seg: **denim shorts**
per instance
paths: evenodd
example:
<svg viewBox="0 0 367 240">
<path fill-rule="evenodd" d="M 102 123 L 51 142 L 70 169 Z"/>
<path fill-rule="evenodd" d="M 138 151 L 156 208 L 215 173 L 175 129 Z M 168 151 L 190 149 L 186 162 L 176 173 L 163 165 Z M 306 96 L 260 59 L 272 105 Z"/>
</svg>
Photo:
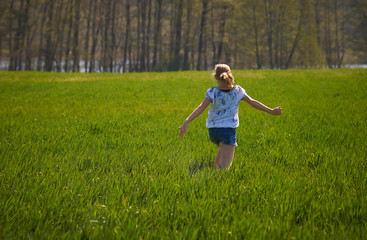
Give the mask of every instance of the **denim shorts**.
<svg viewBox="0 0 367 240">
<path fill-rule="evenodd" d="M 211 141 L 215 144 L 224 143 L 222 144 L 231 145 L 237 146 L 236 137 L 236 128 L 209 128 L 209 136 Z"/>
</svg>

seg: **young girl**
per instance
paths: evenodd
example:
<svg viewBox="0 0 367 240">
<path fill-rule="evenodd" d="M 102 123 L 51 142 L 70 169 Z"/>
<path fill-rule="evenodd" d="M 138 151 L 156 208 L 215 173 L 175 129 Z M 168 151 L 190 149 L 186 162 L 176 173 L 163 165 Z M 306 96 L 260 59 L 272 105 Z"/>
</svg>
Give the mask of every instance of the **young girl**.
<svg viewBox="0 0 367 240">
<path fill-rule="evenodd" d="M 213 74 L 219 86 L 213 87 L 208 90 L 203 101 L 190 115 L 184 122 L 180 128 L 180 135 L 182 138 L 187 131 L 188 124 L 197 117 L 211 104 L 206 122 L 206 126 L 209 130 L 209 136 L 211 141 L 219 147 L 215 160 L 215 166 L 221 169 L 229 169 L 232 163 L 236 144 L 236 129 L 239 125 L 238 112 L 238 107 L 241 100 L 245 101 L 251 106 L 259 110 L 275 115 L 279 115 L 283 112 L 280 106 L 272 109 L 257 101 L 248 96 L 243 88 L 238 85 L 234 85 L 234 78 L 228 65 L 224 64 L 217 64 L 215 66 Z"/>
</svg>

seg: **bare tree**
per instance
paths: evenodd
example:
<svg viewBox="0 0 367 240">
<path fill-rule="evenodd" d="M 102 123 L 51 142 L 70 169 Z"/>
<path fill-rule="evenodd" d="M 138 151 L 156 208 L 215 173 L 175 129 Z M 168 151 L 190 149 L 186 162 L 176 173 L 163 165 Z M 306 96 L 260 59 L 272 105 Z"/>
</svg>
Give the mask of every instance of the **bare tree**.
<svg viewBox="0 0 367 240">
<path fill-rule="evenodd" d="M 126 71 L 126 67 L 128 52 L 129 41 L 130 33 L 130 2 L 131 1 L 127 0 L 125 4 L 126 8 L 126 19 L 125 34 L 124 49 L 123 66 L 123 72 L 128 72 Z M 131 67 L 130 70 L 131 72 Z M 131 58 L 130 59 L 131 61 Z"/>
<path fill-rule="evenodd" d="M 110 56 L 109 63 L 109 71 L 112 72 L 114 71 L 114 62 L 116 58 L 116 50 L 115 52 L 116 46 L 116 34 L 115 30 L 116 20 L 116 12 L 117 0 L 113 0 L 112 5 L 112 10 L 111 8 L 112 13 L 111 26 L 111 34 L 110 49 L 110 53 L 111 51 L 109 58 Z"/>
<path fill-rule="evenodd" d="M 85 70 L 83 71 L 88 72 L 89 53 L 89 48 L 90 36 L 91 26 L 92 12 L 94 0 L 89 0 L 88 8 L 87 21 L 86 32 L 84 50 L 84 57 L 85 67 L 84 65 Z"/>
<path fill-rule="evenodd" d="M 201 70 L 203 54 L 204 51 L 203 48 L 205 49 L 206 44 L 204 43 L 204 39 L 206 22 L 206 18 L 208 10 L 208 6 L 209 0 L 202 0 L 202 9 L 200 25 L 199 39 L 198 46 L 198 55 L 197 70 Z M 204 55 L 205 57 L 205 54 Z"/>
<path fill-rule="evenodd" d="M 162 4 L 162 0 L 156 0 L 155 9 L 155 18 L 154 16 L 155 22 L 154 32 L 153 49 L 153 55 L 152 66 L 153 70 L 157 70 L 156 68 L 158 61 L 158 53 L 160 50 L 160 42 L 161 26 Z"/>
<path fill-rule="evenodd" d="M 186 6 L 186 29 L 184 38 L 185 40 L 184 47 L 183 66 L 183 70 L 188 70 L 190 69 L 189 58 L 190 44 L 191 36 L 190 38 L 191 31 L 192 7 L 192 0 L 187 0 Z"/>
<path fill-rule="evenodd" d="M 180 68 L 180 58 L 181 38 L 182 21 L 183 9 L 183 0 L 178 0 L 178 3 L 176 8 L 174 12 L 175 12 L 174 17 L 175 15 L 175 27 L 171 30 L 175 30 L 171 33 L 173 37 L 174 35 L 172 42 L 172 48 L 173 52 L 172 57 L 170 60 L 170 65 L 169 70 L 174 71 L 179 70 Z"/>
<path fill-rule="evenodd" d="M 67 19 L 68 23 L 67 33 L 67 37 L 65 49 L 65 56 L 64 71 L 67 72 L 69 71 L 69 58 L 71 54 L 71 41 L 72 37 L 73 19 L 72 15 L 70 13 L 74 12 L 73 11 L 73 0 L 69 0 L 68 5 L 68 9 L 67 13 L 68 13 Z"/>
<path fill-rule="evenodd" d="M 140 13 L 141 22 L 140 29 L 142 37 L 141 38 L 141 46 L 140 57 L 139 61 L 140 65 L 139 71 L 142 72 L 146 70 L 146 65 L 145 61 L 146 57 L 146 18 L 147 4 L 146 0 L 141 0 L 139 5 Z"/>
<path fill-rule="evenodd" d="M 261 69 L 262 67 L 259 50 L 259 41 L 258 30 L 257 15 L 257 11 L 256 13 L 257 7 L 257 2 L 256 0 L 254 5 L 253 3 L 252 9 L 253 25 L 255 40 L 256 59 L 257 69 Z"/>
<path fill-rule="evenodd" d="M 303 1 L 301 1 L 300 12 L 298 23 L 298 25 L 297 32 L 293 41 L 292 47 L 288 57 L 288 59 L 285 65 L 285 68 L 289 68 L 290 65 L 296 49 L 300 40 L 301 36 L 301 32 L 303 17 L 305 6 L 305 2 Z"/>
<path fill-rule="evenodd" d="M 98 38 L 101 28 L 101 22 L 98 20 L 97 11 L 99 8 L 100 3 L 99 1 L 95 1 L 95 4 L 93 5 L 92 26 L 92 44 L 90 52 L 90 57 L 89 72 L 93 72 L 96 71 L 96 67 L 95 64 L 96 60 L 95 58 L 97 45 L 98 43 Z"/>
<path fill-rule="evenodd" d="M 49 4 L 48 8 L 47 23 L 46 38 L 45 57 L 45 65 L 44 70 L 47 71 L 52 71 L 54 56 L 54 51 L 55 51 L 53 43 L 53 30 L 54 30 L 53 26 L 54 6 L 55 1 L 50 1 Z"/>
<path fill-rule="evenodd" d="M 338 0 L 334 0 L 334 10 L 335 30 L 335 51 L 336 67 L 341 68 L 345 52 L 344 29 L 344 22 L 343 18 L 340 24 L 340 22 L 338 10 L 339 9 L 338 4 Z M 342 12 L 344 8 L 340 8 Z"/>
<path fill-rule="evenodd" d="M 151 60 L 150 49 L 150 45 L 151 27 L 151 19 L 152 13 L 151 15 L 152 9 L 152 1 L 150 0 L 148 0 L 148 22 L 146 38 L 146 58 L 145 60 L 147 65 L 146 68 L 147 71 L 151 71 L 151 63 L 150 58 Z"/>
</svg>

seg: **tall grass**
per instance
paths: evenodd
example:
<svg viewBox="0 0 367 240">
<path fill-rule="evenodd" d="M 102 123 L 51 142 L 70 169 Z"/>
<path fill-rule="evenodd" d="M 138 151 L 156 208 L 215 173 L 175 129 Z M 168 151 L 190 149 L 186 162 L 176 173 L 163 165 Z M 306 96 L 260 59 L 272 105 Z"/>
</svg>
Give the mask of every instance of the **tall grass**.
<svg viewBox="0 0 367 240">
<path fill-rule="evenodd" d="M 203 99 L 208 88 L 215 85 L 208 72 L 143 73 L 137 74 L 69 74 L 26 72 L 0 72 L 0 239 L 86 238 L 101 239 L 334 239 L 364 239 L 367 235 L 367 165 L 366 160 L 367 70 L 340 70 L 234 71 L 236 83 L 244 87 L 250 96 L 272 107 L 283 106 L 283 115 L 275 117 L 253 109 L 244 103 L 240 105 L 240 125 L 238 129 L 238 143 L 232 168 L 228 171 L 214 171 L 213 166 L 217 147 L 210 143 L 205 125 L 206 113 L 190 124 L 188 134 L 183 140 L 178 137 L 178 128 L 186 117 Z"/>
</svg>

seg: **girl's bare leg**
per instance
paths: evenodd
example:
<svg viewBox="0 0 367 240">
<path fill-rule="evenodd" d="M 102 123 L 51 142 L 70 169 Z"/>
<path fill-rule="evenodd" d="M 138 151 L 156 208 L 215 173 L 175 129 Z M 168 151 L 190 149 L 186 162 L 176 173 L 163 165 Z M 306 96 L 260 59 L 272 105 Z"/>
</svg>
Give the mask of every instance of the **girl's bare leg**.
<svg viewBox="0 0 367 240">
<path fill-rule="evenodd" d="M 221 154 L 220 147 L 216 155 L 215 162 L 215 168 L 220 168 L 221 164 Z"/>
<path fill-rule="evenodd" d="M 216 165 L 220 167 L 222 169 L 230 168 L 231 165 L 233 160 L 235 150 L 235 146 L 233 145 L 228 145 L 220 143 L 219 146 L 220 148 L 217 154 L 216 159 Z"/>
</svg>

